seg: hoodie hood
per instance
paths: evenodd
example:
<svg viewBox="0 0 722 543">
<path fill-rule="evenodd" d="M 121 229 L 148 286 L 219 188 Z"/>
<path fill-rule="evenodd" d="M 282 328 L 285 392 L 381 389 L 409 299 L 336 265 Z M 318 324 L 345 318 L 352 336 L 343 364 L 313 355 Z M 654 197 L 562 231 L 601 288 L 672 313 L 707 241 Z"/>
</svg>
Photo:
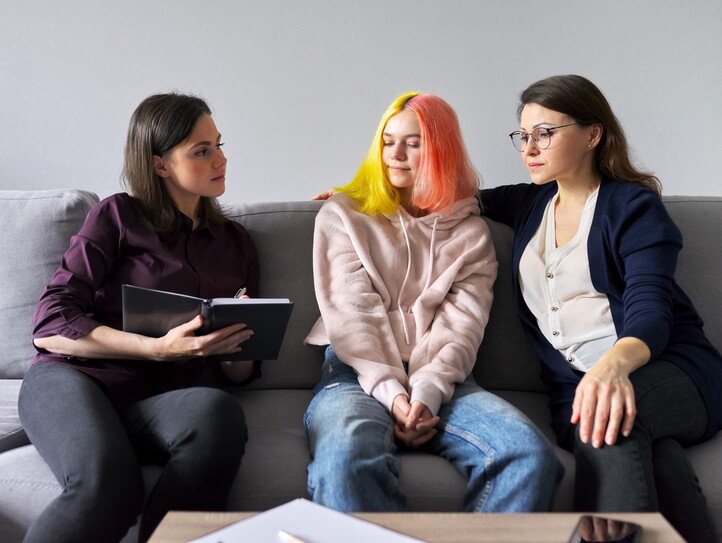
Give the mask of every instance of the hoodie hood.
<svg viewBox="0 0 722 543">
<path fill-rule="evenodd" d="M 407 225 L 411 223 L 421 226 L 425 226 L 430 229 L 443 230 L 451 229 L 471 215 L 480 215 L 480 209 L 478 200 L 472 196 L 458 201 L 448 208 L 444 210 L 431 213 L 421 217 L 415 217 L 410 214 L 401 206 L 393 213 L 384 214 L 385 217 L 398 227 L 401 220 L 405 221 Z"/>
</svg>

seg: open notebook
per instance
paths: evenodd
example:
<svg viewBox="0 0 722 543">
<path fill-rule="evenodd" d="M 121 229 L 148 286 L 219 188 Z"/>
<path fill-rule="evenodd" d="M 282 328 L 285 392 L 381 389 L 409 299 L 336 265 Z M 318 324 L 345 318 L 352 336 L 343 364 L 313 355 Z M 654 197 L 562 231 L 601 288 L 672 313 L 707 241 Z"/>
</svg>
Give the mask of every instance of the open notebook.
<svg viewBox="0 0 722 543">
<path fill-rule="evenodd" d="M 265 543 L 281 543 L 294 540 L 285 539 L 278 533 L 282 531 L 296 538 L 296 543 L 424 543 L 419 540 L 355 517 L 339 512 L 304 499 L 297 499 L 283 505 L 235 523 L 205 536 L 193 540 L 188 543 L 233 543 L 242 542 Z"/>
<path fill-rule="evenodd" d="M 277 359 L 294 304 L 287 299 L 249 298 L 224 298 L 206 299 L 170 292 L 122 284 L 123 330 L 152 337 L 162 337 L 172 328 L 189 321 L 199 314 L 203 316 L 204 325 L 196 334 L 203 335 L 226 326 L 237 323 L 245 323 L 255 334 L 241 345 L 242 352 L 215 357 L 227 360 L 272 360 Z"/>
</svg>

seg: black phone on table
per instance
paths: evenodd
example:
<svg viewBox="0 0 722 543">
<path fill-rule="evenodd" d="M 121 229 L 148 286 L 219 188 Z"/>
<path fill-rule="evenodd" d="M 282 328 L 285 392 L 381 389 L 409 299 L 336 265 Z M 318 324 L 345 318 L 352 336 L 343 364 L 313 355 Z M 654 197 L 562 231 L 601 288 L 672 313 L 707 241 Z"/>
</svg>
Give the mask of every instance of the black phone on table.
<svg viewBox="0 0 722 543">
<path fill-rule="evenodd" d="M 642 527 L 637 523 L 600 516 L 594 515 L 583 515 L 579 520 L 568 543 L 641 543 L 642 539 Z"/>
</svg>

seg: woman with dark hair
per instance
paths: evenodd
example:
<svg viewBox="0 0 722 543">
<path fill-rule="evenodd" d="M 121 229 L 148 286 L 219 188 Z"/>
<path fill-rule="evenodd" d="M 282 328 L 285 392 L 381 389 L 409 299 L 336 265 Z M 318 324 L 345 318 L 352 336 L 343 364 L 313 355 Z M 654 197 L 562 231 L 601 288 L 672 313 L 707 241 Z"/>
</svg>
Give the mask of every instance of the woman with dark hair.
<svg viewBox="0 0 722 543">
<path fill-rule="evenodd" d="M 510 404 L 478 386 L 471 375 L 490 310 L 497 263 L 488 228 L 480 217 L 476 196 L 480 179 L 469 161 L 455 112 L 446 102 L 434 95 L 409 93 L 396 98 L 383 115 L 367 155 L 353 180 L 325 203 L 316 218 L 314 244 L 314 280 L 321 316 L 306 341 L 327 347 L 322 379 L 304 416 L 313 460 L 308 469 L 308 488 L 315 502 L 343 511 L 398 511 L 407 509 L 405 494 L 399 484 L 397 445 L 416 448 L 447 458 L 468 481 L 463 503 L 465 512 L 513 512 L 549 510 L 563 470 L 549 444 L 532 423 Z"/>
<path fill-rule="evenodd" d="M 698 542 L 718 540 L 703 494 L 682 447 L 709 439 L 719 430 L 722 418 L 722 357 L 704 335 L 702 322 L 690 301 L 674 280 L 677 257 L 682 245 L 682 236 L 664 208 L 657 178 L 632 166 L 623 130 L 600 90 L 583 76 L 567 75 L 543 79 L 523 91 L 519 108 L 520 129 L 510 135 L 529 172 L 532 183 L 493 188 L 480 192 L 485 215 L 514 228 L 513 273 L 516 300 L 524 329 L 542 363 L 542 375 L 550 390 L 553 425 L 559 444 L 574 453 L 576 460 L 576 508 L 585 511 L 661 511 L 687 540 Z"/>
<path fill-rule="evenodd" d="M 27 532 L 25 542 L 119 541 L 140 516 L 139 541 L 146 541 L 167 510 L 223 510 L 243 453 L 247 436 L 243 412 L 234 397 L 219 389 L 194 386 L 202 369 L 222 371 L 230 381 L 241 382 L 256 376 L 259 368 L 251 361 L 207 362 L 204 357 L 238 352 L 252 332 L 239 323 L 201 337 L 193 334 L 203 323 L 200 316 L 169 331 L 164 337 L 152 338 L 122 331 L 121 285 L 125 283 L 204 297 L 232 296 L 243 285 L 251 296 L 258 294 L 258 270 L 255 249 L 247 232 L 238 223 L 225 219 L 215 198 L 224 193 L 226 160 L 220 136 L 207 105 L 198 97 L 175 94 L 151 95 L 139 105 L 131 118 L 125 150 L 124 179 L 131 192 L 107 197 L 91 210 L 81 230 L 74 236 L 58 270 L 34 310 L 34 344 L 39 352 L 24 379 L 19 400 L 20 419 L 26 432 L 63 487 L 61 495 L 49 504 Z M 140 463 L 162 464 L 161 476 L 146 497 Z"/>
</svg>

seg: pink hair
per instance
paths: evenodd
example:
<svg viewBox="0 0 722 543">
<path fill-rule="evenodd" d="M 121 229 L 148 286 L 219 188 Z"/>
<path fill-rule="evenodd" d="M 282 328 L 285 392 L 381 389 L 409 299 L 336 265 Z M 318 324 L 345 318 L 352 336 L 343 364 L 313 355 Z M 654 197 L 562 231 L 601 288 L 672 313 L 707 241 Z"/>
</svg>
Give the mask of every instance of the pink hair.
<svg viewBox="0 0 722 543">
<path fill-rule="evenodd" d="M 389 181 L 382 156 L 383 148 L 383 133 L 389 118 L 406 109 L 413 111 L 419 120 L 422 141 L 420 166 L 411 196 L 411 204 L 428 211 L 442 210 L 463 198 L 475 196 L 480 184 L 479 176 L 469 159 L 455 112 L 445 101 L 434 95 L 411 92 L 400 96 L 388 107 L 378 126 L 371 146 L 354 179 L 348 184 L 336 189 L 348 194 L 358 201 L 362 212 L 371 214 L 394 212 L 399 205 L 400 193 Z"/>
<path fill-rule="evenodd" d="M 470 160 L 462 137 L 457 115 L 448 103 L 435 95 L 427 94 L 418 94 L 407 101 L 403 108 L 413 111 L 418 118 L 421 130 L 422 142 L 421 150 L 422 154 L 419 170 L 412 194 L 411 203 L 420 208 L 432 211 L 441 210 L 464 198 L 475 196 L 480 186 L 480 179 Z"/>
</svg>

